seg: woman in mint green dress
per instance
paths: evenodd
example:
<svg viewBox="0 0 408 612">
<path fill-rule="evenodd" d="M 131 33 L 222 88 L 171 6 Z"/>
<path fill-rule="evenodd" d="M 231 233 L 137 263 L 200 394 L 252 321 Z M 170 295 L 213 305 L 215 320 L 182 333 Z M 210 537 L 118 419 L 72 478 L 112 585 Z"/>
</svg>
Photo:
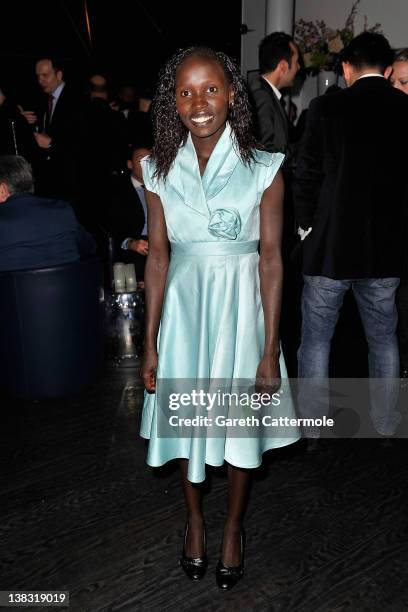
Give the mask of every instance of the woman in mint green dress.
<svg viewBox="0 0 408 612">
<path fill-rule="evenodd" d="M 260 466 L 265 451 L 295 442 L 300 437 L 296 428 L 238 437 L 226 429 L 224 435 L 187 435 L 163 435 L 162 422 L 168 409 L 168 395 L 159 393 L 160 381 L 193 381 L 230 380 L 275 381 L 287 376 L 279 345 L 278 335 L 282 282 L 281 241 L 283 182 L 279 170 L 284 155 L 257 150 L 252 130 L 250 109 L 244 84 L 234 63 L 224 54 L 205 48 L 192 48 L 176 53 L 163 70 L 154 104 L 155 144 L 152 155 L 142 161 L 144 181 L 147 192 L 149 236 L 149 253 L 145 269 L 146 315 L 145 349 L 141 371 L 146 389 L 140 434 L 150 440 L 147 459 L 149 465 L 157 467 L 173 459 L 179 459 L 187 511 L 186 529 L 181 565 L 190 578 L 197 580 L 204 576 L 207 566 L 200 483 L 205 480 L 205 465 L 219 466 L 228 462 L 228 511 L 216 576 L 219 588 L 229 589 L 243 576 L 243 517 L 249 488 L 251 469 Z M 280 407 L 288 417 L 296 416 L 289 396 Z M 161 405 L 162 397 L 167 398 L 166 407 Z"/>
</svg>

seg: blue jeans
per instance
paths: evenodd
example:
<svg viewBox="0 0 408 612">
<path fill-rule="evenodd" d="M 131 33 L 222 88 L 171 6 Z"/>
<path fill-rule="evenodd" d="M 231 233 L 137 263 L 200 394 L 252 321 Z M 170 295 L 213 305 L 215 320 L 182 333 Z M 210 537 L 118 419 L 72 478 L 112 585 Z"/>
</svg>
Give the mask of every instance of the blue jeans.
<svg viewBox="0 0 408 612">
<path fill-rule="evenodd" d="M 395 295 L 399 282 L 399 278 L 336 280 L 325 277 L 304 275 L 304 287 L 302 297 L 302 334 L 301 345 L 298 353 L 299 367 L 298 375 L 300 379 L 320 379 L 319 389 L 323 389 L 328 382 L 330 345 L 346 290 L 352 288 L 361 317 L 369 349 L 368 357 L 370 382 L 371 416 L 377 431 L 384 434 L 394 432 L 401 418 L 395 407 L 398 400 L 399 356 L 396 333 L 397 321 L 397 311 L 395 303 Z M 299 408 L 302 415 L 321 416 L 327 413 L 328 407 L 327 402 L 317 402 L 316 397 L 312 398 L 312 389 L 300 381 Z"/>
</svg>

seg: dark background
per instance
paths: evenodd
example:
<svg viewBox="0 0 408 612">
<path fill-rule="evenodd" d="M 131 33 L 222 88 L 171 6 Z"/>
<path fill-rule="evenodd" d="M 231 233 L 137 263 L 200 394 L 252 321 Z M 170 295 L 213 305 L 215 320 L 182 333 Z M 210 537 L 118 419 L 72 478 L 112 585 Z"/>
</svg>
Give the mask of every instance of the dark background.
<svg viewBox="0 0 408 612">
<path fill-rule="evenodd" d="M 167 57 L 178 48 L 198 44 L 207 44 L 227 53 L 239 61 L 240 45 L 241 0 L 211 0 L 201 3 L 183 0 L 168 1 L 150 0 L 88 0 L 87 5 L 91 24 L 92 46 L 89 41 L 85 19 L 84 0 L 42 0 L 23 2 L 6 0 L 1 7 L 0 68 L 0 85 L 10 97 L 14 97 L 25 106 L 29 105 L 37 91 L 34 69 L 35 60 L 45 56 L 52 56 L 63 62 L 65 79 L 83 88 L 88 74 L 94 70 L 103 71 L 109 77 L 114 87 L 129 81 L 139 86 L 146 85 L 152 87 L 156 83 L 158 71 Z"/>
</svg>

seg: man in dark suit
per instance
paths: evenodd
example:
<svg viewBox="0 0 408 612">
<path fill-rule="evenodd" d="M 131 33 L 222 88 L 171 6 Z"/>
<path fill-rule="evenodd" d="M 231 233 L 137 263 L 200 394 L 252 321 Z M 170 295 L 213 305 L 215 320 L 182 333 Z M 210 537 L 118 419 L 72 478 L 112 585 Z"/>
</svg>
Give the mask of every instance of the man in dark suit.
<svg viewBox="0 0 408 612">
<path fill-rule="evenodd" d="M 251 87 L 254 108 L 256 112 L 255 119 L 258 138 L 268 152 L 282 152 L 286 156 L 283 169 L 285 185 L 284 216 L 284 223 L 282 239 L 282 251 L 285 273 L 283 289 L 285 302 L 290 304 L 290 309 L 283 310 L 281 320 L 281 337 L 286 362 L 290 375 L 294 377 L 297 367 L 296 352 L 300 331 L 299 302 L 300 298 L 299 279 L 299 271 L 294 268 L 290 261 L 290 255 L 297 239 L 295 228 L 293 201 L 291 191 L 293 152 L 290 142 L 288 118 L 282 105 L 281 89 L 292 86 L 299 67 L 299 52 L 291 37 L 283 32 L 274 32 L 265 37 L 261 42 L 259 48 L 259 60 L 260 76 L 255 79 Z"/>
<path fill-rule="evenodd" d="M 80 257 L 93 254 L 96 246 L 94 240 L 79 224 L 69 203 L 33 196 L 33 179 L 30 165 L 24 158 L 17 156 L 1 156 L 0 161 L 0 271 L 8 271 L 22 269 L 31 269 L 59 265 L 78 261 Z"/>
<path fill-rule="evenodd" d="M 86 126 L 83 132 L 81 140 L 82 148 L 80 156 L 81 162 L 81 219 L 91 231 L 101 223 L 109 203 L 110 188 L 113 176 L 117 176 L 126 169 L 128 150 L 126 127 L 126 120 L 121 113 L 112 109 L 109 103 L 109 88 L 107 79 L 104 75 L 94 73 L 89 80 L 89 97 L 84 104 L 83 111 L 83 116 Z"/>
<path fill-rule="evenodd" d="M 38 146 L 38 161 L 34 167 L 36 193 L 43 196 L 67 199 L 74 202 L 78 196 L 78 160 L 81 147 L 81 139 L 84 126 L 81 113 L 81 103 L 78 97 L 64 81 L 62 67 L 54 60 L 46 58 L 38 61 L 35 68 L 37 79 L 44 94 L 44 105 L 38 112 L 26 111 L 22 109 L 22 113 L 34 129 L 34 136 Z"/>
<path fill-rule="evenodd" d="M 299 378 L 304 379 L 327 379 L 331 341 L 345 293 L 352 287 L 362 320 L 369 348 L 369 365 L 370 379 L 385 380 L 374 392 L 371 384 L 371 414 L 377 431 L 386 435 L 395 432 L 400 416 L 395 411 L 395 387 L 391 382 L 399 376 L 399 362 L 396 335 L 397 316 L 395 304 L 395 295 L 401 273 L 404 218 L 407 206 L 408 180 L 406 169 L 406 143 L 408 139 L 408 97 L 393 88 L 384 76 L 394 57 L 388 42 L 382 35 L 365 32 L 355 38 L 343 53 L 343 70 L 348 89 L 312 100 L 309 110 L 306 128 L 299 155 L 294 188 L 296 215 L 301 229 L 311 231 L 304 240 L 303 249 L 304 288 L 302 298 L 302 339 L 299 351 Z M 313 399 L 303 397 L 301 408 L 312 411 Z"/>
<path fill-rule="evenodd" d="M 132 149 L 128 163 L 129 175 L 123 175 L 116 178 L 112 200 L 107 219 L 107 227 L 115 242 L 114 260 L 126 263 L 134 263 L 139 287 L 143 286 L 144 272 L 145 263 L 148 252 L 147 227 L 147 213 L 140 160 L 152 152 L 149 148 L 142 146 L 137 146 Z"/>
<path fill-rule="evenodd" d="M 401 377 L 408 380 L 408 249 L 406 246 L 404 257 L 404 263 L 403 276 L 397 293 L 398 327 L 398 335 L 400 354 Z M 405 94 L 408 94 L 408 47 L 398 52 L 394 60 L 392 68 L 389 72 L 390 84 Z"/>
<path fill-rule="evenodd" d="M 292 86 L 296 75 L 299 69 L 299 52 L 291 37 L 283 32 L 274 32 L 265 37 L 261 42 L 259 48 L 259 66 L 260 76 L 256 78 L 252 88 L 252 96 L 256 111 L 256 118 L 258 138 L 268 152 L 281 152 L 287 155 L 289 148 L 289 131 L 288 120 L 281 102 L 281 89 Z"/>
</svg>

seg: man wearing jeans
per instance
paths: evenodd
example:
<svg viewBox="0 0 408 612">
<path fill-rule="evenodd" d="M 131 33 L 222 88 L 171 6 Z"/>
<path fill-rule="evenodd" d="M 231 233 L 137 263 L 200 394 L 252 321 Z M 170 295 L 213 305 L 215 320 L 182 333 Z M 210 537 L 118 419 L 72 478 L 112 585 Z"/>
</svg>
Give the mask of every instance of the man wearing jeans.
<svg viewBox="0 0 408 612">
<path fill-rule="evenodd" d="M 393 88 L 383 76 L 394 59 L 388 42 L 382 35 L 365 32 L 355 38 L 343 52 L 343 70 L 348 89 L 314 99 L 309 108 L 307 124 L 299 155 L 294 188 L 296 215 L 300 228 L 304 231 L 303 254 L 304 288 L 302 298 L 302 338 L 299 353 L 299 379 L 319 379 L 322 391 L 327 387 L 330 346 L 345 293 L 349 288 L 353 290 L 361 316 L 369 348 L 369 364 L 372 420 L 377 431 L 385 435 L 393 434 L 401 418 L 395 409 L 398 393 L 395 382 L 399 375 L 399 362 L 396 335 L 397 316 L 395 297 L 401 271 L 405 216 L 408 203 L 408 176 L 405 151 L 408 140 L 408 97 Z M 300 381 L 300 398 L 301 415 L 318 416 L 327 411 L 327 404 L 312 397 L 315 386 Z"/>
<path fill-rule="evenodd" d="M 396 301 L 398 313 L 398 333 L 400 356 L 400 363 L 401 377 L 408 380 L 408 248 L 405 252 L 405 267 L 397 295 Z M 408 47 L 397 53 L 391 70 L 389 79 L 392 86 L 398 89 L 408 95 Z"/>
</svg>

